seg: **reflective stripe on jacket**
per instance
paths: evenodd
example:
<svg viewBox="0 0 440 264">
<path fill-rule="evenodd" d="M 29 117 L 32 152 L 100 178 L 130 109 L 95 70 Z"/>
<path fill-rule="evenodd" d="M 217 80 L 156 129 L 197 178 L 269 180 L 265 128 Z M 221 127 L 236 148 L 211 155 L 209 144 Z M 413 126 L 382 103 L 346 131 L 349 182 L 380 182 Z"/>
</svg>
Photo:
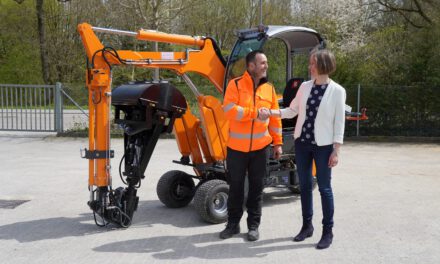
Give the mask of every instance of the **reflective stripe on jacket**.
<svg viewBox="0 0 440 264">
<path fill-rule="evenodd" d="M 277 117 L 271 117 L 265 121 L 257 119 L 259 108 L 264 107 L 271 109 L 279 109 L 276 93 L 272 84 L 268 83 L 264 78 L 254 92 L 254 83 L 252 78 L 247 71 L 242 76 L 231 80 L 228 84 L 223 104 L 223 108 L 226 118 L 230 121 L 228 146 L 232 149 L 244 152 L 259 150 L 271 143 L 278 145 L 282 145 L 282 132 L 281 119 Z"/>
</svg>

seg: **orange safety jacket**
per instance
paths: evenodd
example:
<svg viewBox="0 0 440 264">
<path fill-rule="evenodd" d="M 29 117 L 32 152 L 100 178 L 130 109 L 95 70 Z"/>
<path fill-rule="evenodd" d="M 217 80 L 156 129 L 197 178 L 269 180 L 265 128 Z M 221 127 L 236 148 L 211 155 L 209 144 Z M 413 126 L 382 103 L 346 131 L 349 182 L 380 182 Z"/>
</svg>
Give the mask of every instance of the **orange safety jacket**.
<svg viewBox="0 0 440 264">
<path fill-rule="evenodd" d="M 271 109 L 279 109 L 276 93 L 273 85 L 267 82 L 265 78 L 261 80 L 258 86 L 254 90 L 254 82 L 247 70 L 242 76 L 231 80 L 228 84 L 223 103 L 223 109 L 226 117 L 229 121 L 229 136 L 227 146 L 230 148 L 238 151 L 247 152 L 258 150 L 263 148 L 272 142 L 275 145 L 282 145 L 282 133 L 281 118 L 272 116 L 263 122 L 257 118 L 259 108 L 264 107 Z"/>
</svg>

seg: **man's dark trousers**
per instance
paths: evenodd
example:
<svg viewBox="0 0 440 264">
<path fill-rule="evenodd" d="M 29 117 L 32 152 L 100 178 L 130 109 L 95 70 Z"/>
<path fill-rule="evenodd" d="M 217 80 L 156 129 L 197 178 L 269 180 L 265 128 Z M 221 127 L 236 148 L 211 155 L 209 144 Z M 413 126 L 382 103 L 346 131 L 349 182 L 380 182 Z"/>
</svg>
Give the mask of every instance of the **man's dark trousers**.
<svg viewBox="0 0 440 264">
<path fill-rule="evenodd" d="M 233 224 L 238 224 L 243 214 L 244 186 L 246 174 L 248 175 L 249 187 L 248 196 L 246 204 L 248 216 L 247 221 L 248 229 L 257 229 L 260 223 L 262 212 L 262 193 L 264 186 L 263 182 L 266 171 L 266 162 L 268 155 L 268 148 L 267 146 L 262 149 L 249 152 L 242 152 L 234 150 L 230 148 L 227 149 L 227 158 L 228 182 L 230 186 L 228 201 L 228 223 Z"/>
</svg>

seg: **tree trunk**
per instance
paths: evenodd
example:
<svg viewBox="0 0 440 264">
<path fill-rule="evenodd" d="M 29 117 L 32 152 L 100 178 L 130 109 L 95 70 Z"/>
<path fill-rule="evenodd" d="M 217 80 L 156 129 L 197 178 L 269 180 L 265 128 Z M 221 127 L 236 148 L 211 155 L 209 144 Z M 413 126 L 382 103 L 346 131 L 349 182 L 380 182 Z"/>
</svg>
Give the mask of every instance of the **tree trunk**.
<svg viewBox="0 0 440 264">
<path fill-rule="evenodd" d="M 50 82 L 49 72 L 48 55 L 46 39 L 45 24 L 45 16 L 43 4 L 44 0 L 36 0 L 37 21 L 38 25 L 38 31 L 40 47 L 40 54 L 42 69 L 43 80 L 45 84 L 49 84 Z"/>
</svg>

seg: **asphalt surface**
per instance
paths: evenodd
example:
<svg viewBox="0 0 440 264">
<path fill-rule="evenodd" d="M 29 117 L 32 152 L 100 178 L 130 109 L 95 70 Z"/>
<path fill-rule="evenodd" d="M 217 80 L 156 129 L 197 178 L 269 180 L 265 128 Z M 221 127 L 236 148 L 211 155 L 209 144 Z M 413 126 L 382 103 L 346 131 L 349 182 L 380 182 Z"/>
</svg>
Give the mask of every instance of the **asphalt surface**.
<svg viewBox="0 0 440 264">
<path fill-rule="evenodd" d="M 1 133 L 0 141 L 0 263 L 244 263 L 440 263 L 440 144 L 364 143 L 347 142 L 343 147 L 339 165 L 333 170 L 333 183 L 335 199 L 335 212 L 334 243 L 328 250 L 316 250 L 315 246 L 321 235 L 321 209 L 318 189 L 314 191 L 315 207 L 315 235 L 301 243 L 292 242 L 292 237 L 301 228 L 300 199 L 285 189 L 265 189 L 263 216 L 260 228 L 261 238 L 256 242 L 248 242 L 245 238 L 246 226 L 244 218 L 241 223 L 242 233 L 228 240 L 218 239 L 218 233 L 224 228 L 224 224 L 212 225 L 202 221 L 191 204 L 185 208 L 170 209 L 161 204 L 156 195 L 156 185 L 161 175 L 169 170 L 178 169 L 191 172 L 191 168 L 173 164 L 172 159 L 180 159 L 175 140 L 159 140 L 139 193 L 140 202 L 131 227 L 125 230 L 111 227 L 101 228 L 94 225 L 92 213 L 86 204 L 88 199 L 87 182 L 88 172 L 86 160 L 80 158 L 80 148 L 87 147 L 87 139 L 57 138 L 51 135 L 36 134 L 32 136 Z M 122 139 L 114 139 L 111 144 L 117 155 L 113 162 L 113 187 L 122 185 L 117 173 L 117 169 L 123 146 Z M 14 201 L 24 202 L 14 208 Z"/>
</svg>

